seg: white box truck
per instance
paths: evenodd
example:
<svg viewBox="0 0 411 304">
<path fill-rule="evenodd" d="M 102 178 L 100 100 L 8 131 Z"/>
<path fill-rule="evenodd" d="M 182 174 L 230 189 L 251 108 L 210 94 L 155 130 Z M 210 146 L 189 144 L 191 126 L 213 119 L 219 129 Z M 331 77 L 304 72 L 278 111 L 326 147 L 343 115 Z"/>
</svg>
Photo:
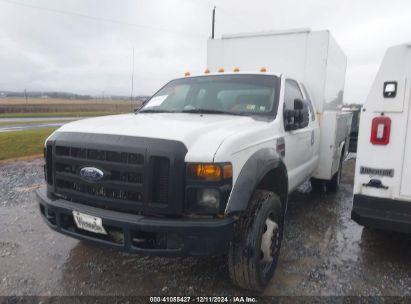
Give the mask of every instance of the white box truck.
<svg viewBox="0 0 411 304">
<path fill-rule="evenodd" d="M 56 131 L 45 141 L 46 186 L 37 191 L 41 214 L 46 223 L 54 230 L 76 238 L 106 245 L 116 249 L 145 255 L 190 256 L 227 254 L 230 276 L 238 286 L 259 291 L 267 285 L 275 270 L 282 239 L 284 221 L 289 193 L 311 177 L 317 187 L 327 186 L 329 191 L 336 191 L 348 140 L 350 114 L 341 113 L 346 61 L 346 57 L 327 31 L 317 32 L 304 30 L 228 36 L 208 42 L 208 69 L 203 74 L 174 79 L 164 86 L 135 113 L 88 119 L 67 124 Z"/>
<path fill-rule="evenodd" d="M 353 220 L 362 225 L 380 229 L 411 233 L 411 96 L 411 43 L 390 47 L 386 53 L 362 110 L 360 122 L 354 188 L 353 207 L 351 215 Z"/>
<path fill-rule="evenodd" d="M 250 71 L 257 71 L 263 67 L 269 71 L 280 72 L 285 79 L 289 78 L 299 81 L 305 98 L 314 104 L 309 109 L 316 113 L 316 119 L 322 132 L 317 132 L 311 128 L 312 138 L 314 142 L 311 153 L 315 155 L 314 162 L 311 166 L 315 170 L 311 173 L 312 185 L 315 190 L 321 190 L 325 183 L 329 190 L 335 190 L 339 182 L 331 178 L 339 179 L 341 177 L 335 172 L 340 172 L 342 157 L 348 150 L 347 142 L 351 124 L 352 114 L 342 111 L 347 60 L 345 55 L 332 36 L 329 31 L 312 31 L 308 29 L 295 29 L 295 30 L 267 32 L 244 34 L 222 35 L 222 39 L 212 39 L 208 40 L 207 65 L 211 70 L 216 71 L 222 67 L 230 71 L 241 66 L 241 70 Z M 292 175 L 300 175 L 300 172 L 288 172 Z M 285 141 L 293 140 L 286 136 Z M 292 190 L 296 185 L 290 184 Z"/>
</svg>

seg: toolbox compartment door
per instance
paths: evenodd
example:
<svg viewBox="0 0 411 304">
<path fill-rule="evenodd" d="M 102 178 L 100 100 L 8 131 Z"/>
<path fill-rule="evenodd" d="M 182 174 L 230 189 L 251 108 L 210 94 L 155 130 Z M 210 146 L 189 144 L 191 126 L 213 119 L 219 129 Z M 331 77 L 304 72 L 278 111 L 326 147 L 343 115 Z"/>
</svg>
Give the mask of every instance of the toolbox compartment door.
<svg viewBox="0 0 411 304">
<path fill-rule="evenodd" d="M 410 103 L 408 109 L 408 115 L 406 133 L 405 141 L 404 146 L 404 156 L 403 161 L 401 181 L 400 194 L 402 196 L 406 196 L 411 198 L 411 100 L 409 100 Z M 411 90 L 410 86 L 408 84 L 408 90 Z M 407 96 L 411 99 L 410 95 Z"/>
</svg>

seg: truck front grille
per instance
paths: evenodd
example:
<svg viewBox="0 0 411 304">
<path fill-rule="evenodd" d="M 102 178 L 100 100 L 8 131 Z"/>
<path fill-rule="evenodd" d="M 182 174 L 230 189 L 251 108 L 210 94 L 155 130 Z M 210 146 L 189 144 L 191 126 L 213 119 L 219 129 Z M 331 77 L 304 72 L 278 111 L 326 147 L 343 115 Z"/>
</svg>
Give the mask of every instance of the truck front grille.
<svg viewBox="0 0 411 304">
<path fill-rule="evenodd" d="M 60 146 L 56 146 L 56 156 L 69 156 L 78 159 L 99 160 L 111 162 L 122 163 L 127 163 L 136 165 L 140 165 L 144 164 L 144 156 L 140 154 L 134 153 L 121 152 L 92 149 L 74 147 Z"/>
<path fill-rule="evenodd" d="M 53 184 L 53 172 L 52 153 L 52 145 L 47 145 L 46 148 L 46 166 L 45 170 L 46 174 L 46 179 L 48 184 L 51 185 Z"/>
<path fill-rule="evenodd" d="M 55 160 L 56 190 L 68 191 L 106 198 L 126 201 L 143 202 L 143 184 L 144 156 L 136 153 L 117 152 L 113 151 L 65 146 L 55 146 Z M 100 182 L 89 182 L 82 179 L 79 174 L 81 169 L 86 166 L 90 166 L 98 168 L 104 172 L 104 179 Z"/>
<path fill-rule="evenodd" d="M 135 191 L 130 191 L 119 189 L 107 187 L 98 184 L 94 185 L 85 183 L 69 181 L 64 179 L 56 179 L 56 187 L 59 188 L 86 194 L 94 196 L 107 198 L 112 199 L 117 199 L 121 200 L 130 201 L 142 202 L 143 197 L 141 192 Z"/>
<path fill-rule="evenodd" d="M 47 169 L 52 168 L 48 176 L 52 177 L 48 187 L 49 192 L 65 199 L 84 204 L 107 209 L 136 213 L 159 214 L 178 214 L 182 212 L 183 205 L 185 167 L 184 158 L 187 150 L 180 142 L 145 138 L 97 134 L 90 134 L 57 132 L 54 138 L 50 138 L 47 144 L 47 155 L 52 155 L 47 164 Z M 93 167 L 104 173 L 101 179 L 91 180 L 79 174 L 84 167 Z"/>
<path fill-rule="evenodd" d="M 169 159 L 162 157 L 152 157 L 153 165 L 153 181 L 152 194 L 153 202 L 160 203 L 165 203 L 168 201 L 169 189 L 169 178 L 170 164 Z"/>
</svg>

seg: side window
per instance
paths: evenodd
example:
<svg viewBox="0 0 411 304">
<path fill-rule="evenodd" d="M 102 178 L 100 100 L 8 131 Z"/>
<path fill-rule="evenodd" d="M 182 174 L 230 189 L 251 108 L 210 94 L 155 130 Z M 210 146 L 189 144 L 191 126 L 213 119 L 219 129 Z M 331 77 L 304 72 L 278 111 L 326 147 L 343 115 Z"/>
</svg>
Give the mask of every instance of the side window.
<svg viewBox="0 0 411 304">
<path fill-rule="evenodd" d="M 285 86 L 285 94 L 284 96 L 285 108 L 290 110 L 294 109 L 294 101 L 296 98 L 303 99 L 303 96 L 299 87 L 296 81 L 290 79 L 286 79 Z"/>
<path fill-rule="evenodd" d="M 307 97 L 305 98 L 308 102 L 308 104 L 310 113 L 311 121 L 314 121 L 315 119 L 315 114 L 314 109 L 312 105 L 312 102 L 307 90 L 303 84 L 302 87 L 302 88 L 304 92 L 304 95 Z"/>
</svg>

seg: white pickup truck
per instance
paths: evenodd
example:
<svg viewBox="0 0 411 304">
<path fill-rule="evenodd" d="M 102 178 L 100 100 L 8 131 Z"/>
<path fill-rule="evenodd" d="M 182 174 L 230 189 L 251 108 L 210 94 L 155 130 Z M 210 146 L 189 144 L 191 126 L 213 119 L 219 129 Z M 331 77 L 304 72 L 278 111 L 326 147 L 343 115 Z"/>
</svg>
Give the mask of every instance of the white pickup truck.
<svg viewBox="0 0 411 304">
<path fill-rule="evenodd" d="M 295 31 L 226 36 L 221 39 L 209 40 L 207 69 L 204 74 L 172 80 L 162 88 L 135 113 L 87 119 L 67 124 L 56 131 L 45 142 L 45 169 L 47 186 L 37 192 L 41 214 L 48 225 L 54 230 L 76 238 L 106 245 L 119 250 L 142 254 L 176 256 L 191 256 L 228 254 L 229 272 L 233 281 L 244 289 L 261 290 L 267 285 L 275 270 L 281 245 L 288 194 L 311 177 L 315 189 L 334 191 L 338 189 L 342 161 L 346 153 L 351 115 L 341 111 L 345 76 L 346 58 L 328 31 L 299 30 Z M 238 67 L 250 71 L 242 73 Z"/>
<path fill-rule="evenodd" d="M 360 224 L 369 227 L 406 233 L 411 233 L 411 87 L 410 83 L 411 75 L 411 43 L 392 47 L 388 49 L 375 79 L 368 97 L 362 109 L 359 130 L 357 157 L 355 174 L 353 207 L 351 217 Z"/>
</svg>

